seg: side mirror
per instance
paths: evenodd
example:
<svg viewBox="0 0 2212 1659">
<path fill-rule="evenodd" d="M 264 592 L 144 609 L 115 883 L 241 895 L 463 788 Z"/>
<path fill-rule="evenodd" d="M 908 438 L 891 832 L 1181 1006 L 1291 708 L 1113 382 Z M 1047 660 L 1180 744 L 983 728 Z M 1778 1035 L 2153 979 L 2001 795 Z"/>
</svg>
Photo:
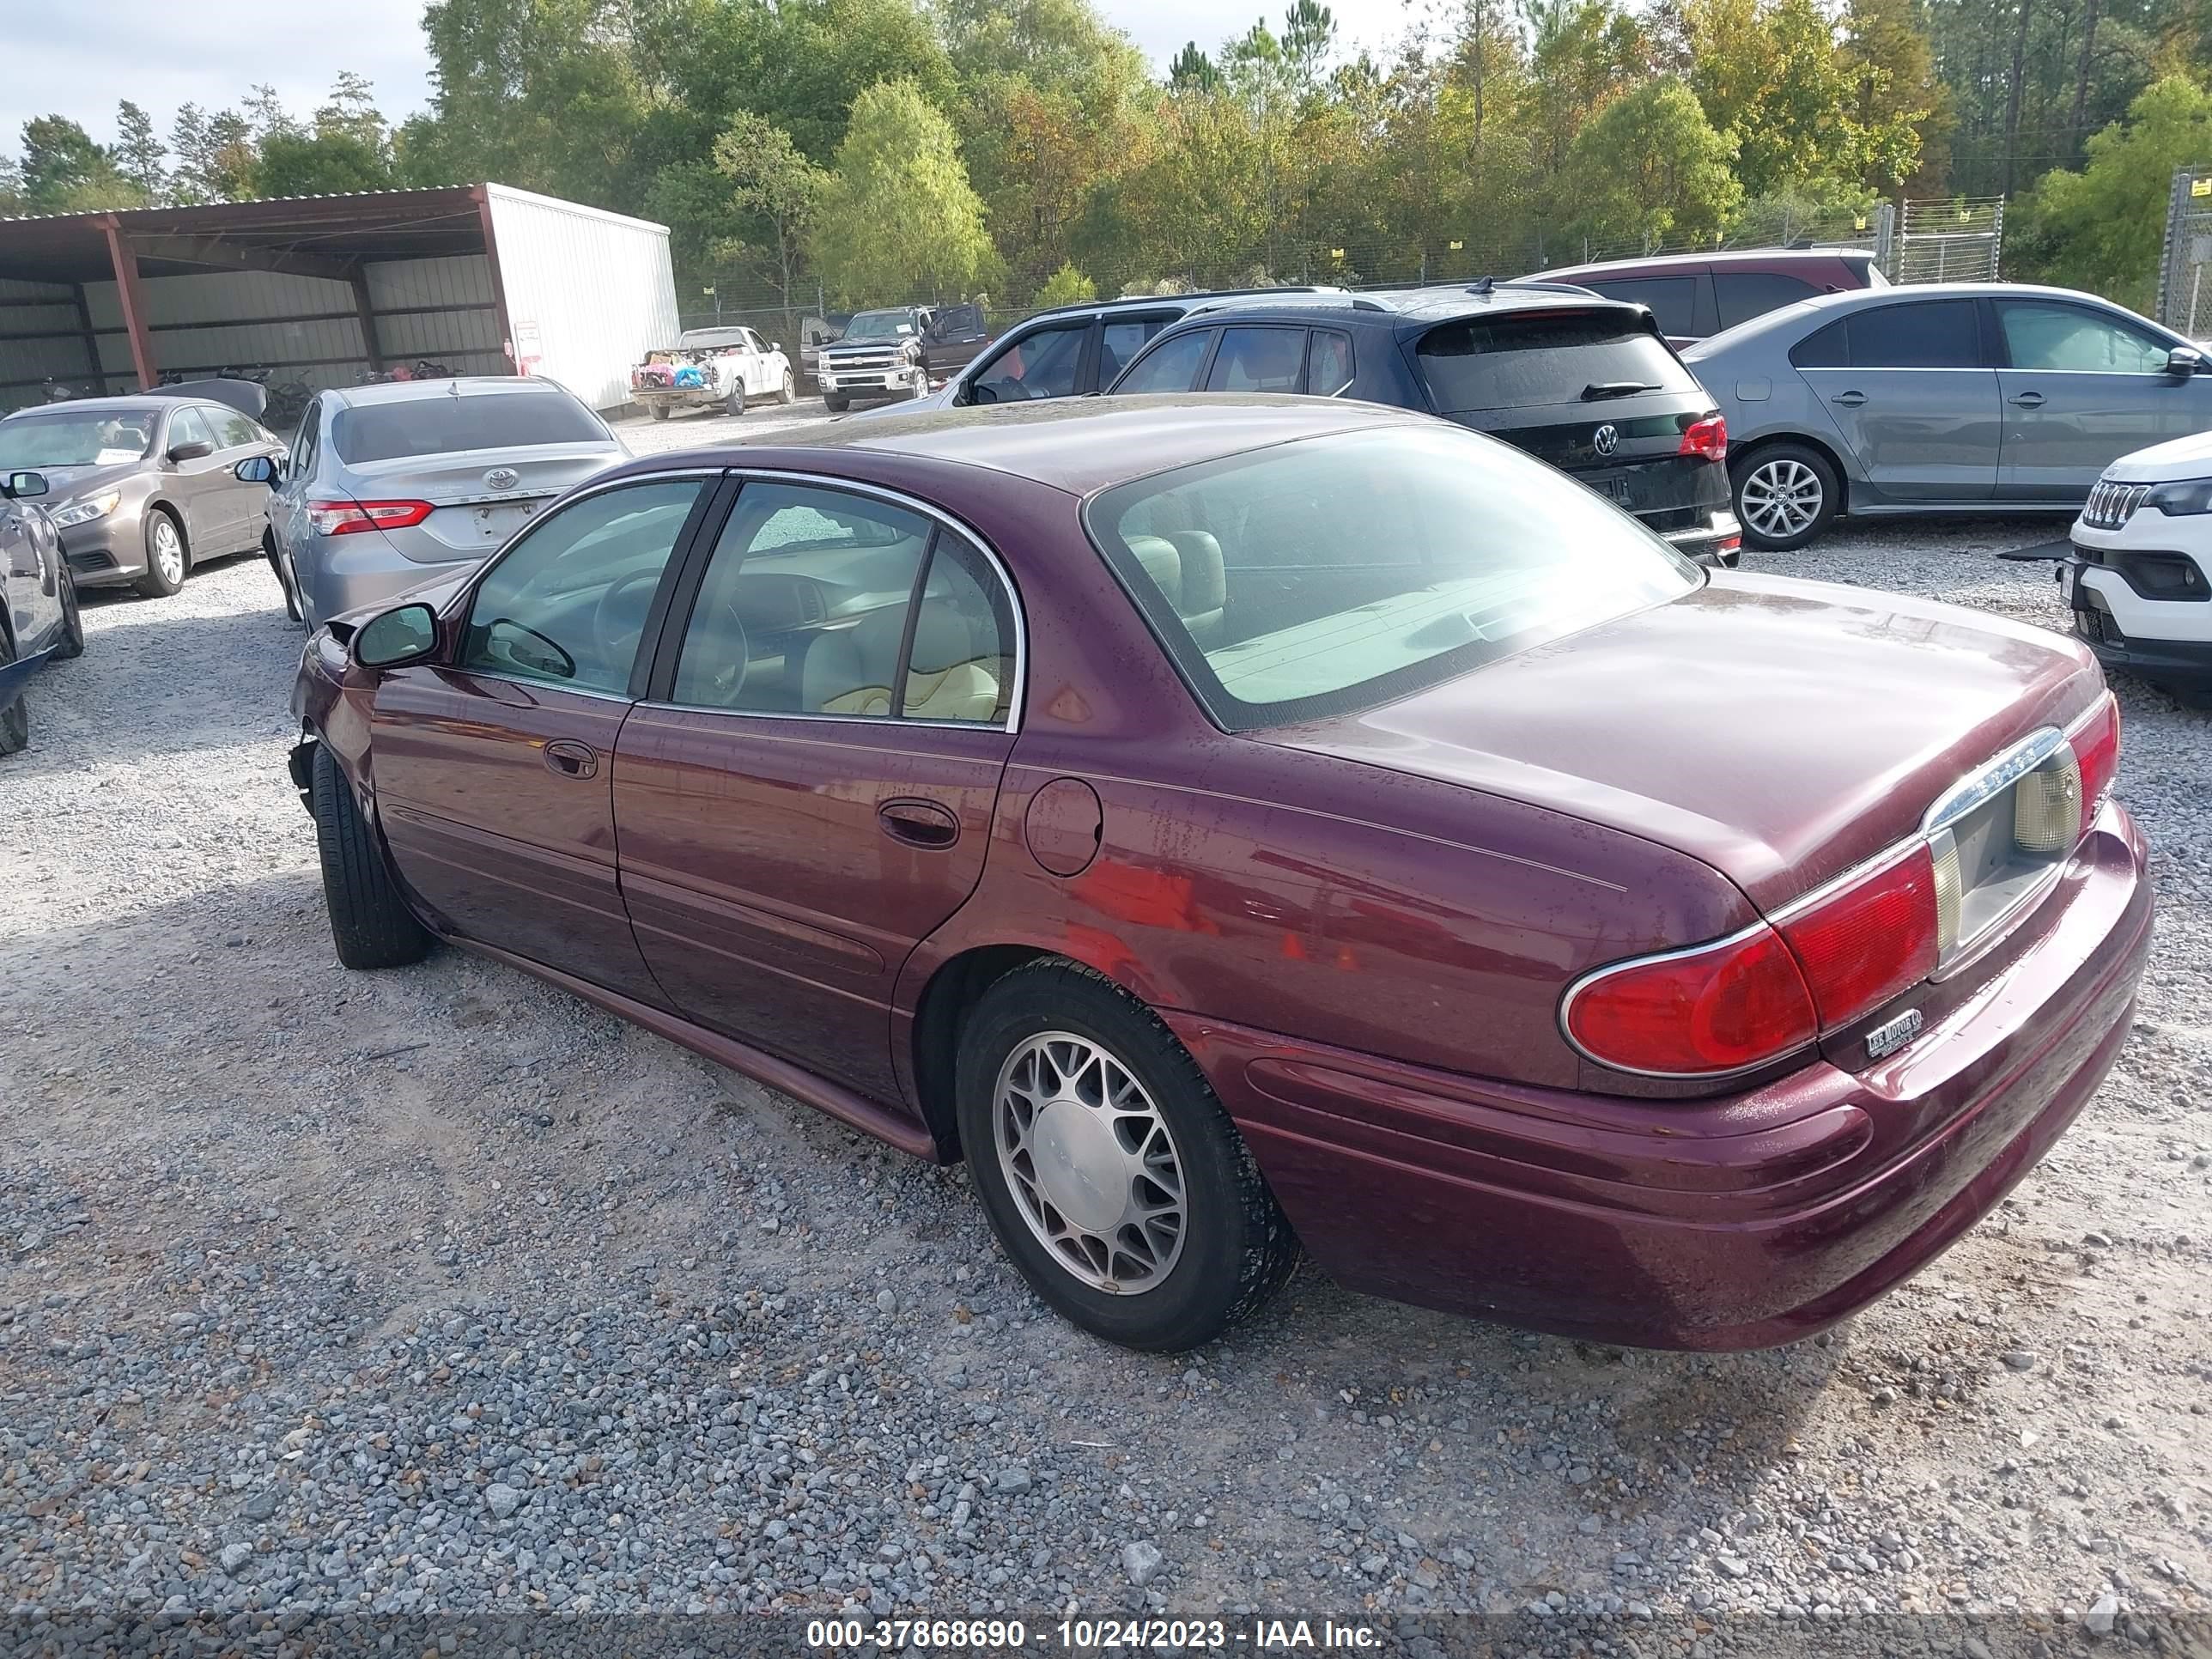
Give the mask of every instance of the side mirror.
<svg viewBox="0 0 2212 1659">
<path fill-rule="evenodd" d="M 167 459 L 172 463 L 179 463 L 205 458 L 213 453 L 212 444 L 203 441 L 192 441 L 172 446 L 167 453 Z"/>
<path fill-rule="evenodd" d="M 995 404 L 999 400 L 997 391 L 988 383 L 977 382 L 967 389 L 965 401 L 975 405 Z"/>
<path fill-rule="evenodd" d="M 356 632 L 352 641 L 352 656 L 362 665 L 373 668 L 393 667 L 428 657 L 435 648 L 438 641 L 437 617 L 427 604 L 415 603 L 396 608 L 374 617 Z"/>
<path fill-rule="evenodd" d="M 254 456 L 244 459 L 234 465 L 232 470 L 234 475 L 240 483 L 265 484 L 273 487 L 283 478 L 284 465 L 282 457 Z"/>
<path fill-rule="evenodd" d="M 2176 379 L 2185 379 L 2205 370 L 2207 360 L 2204 353 L 2193 347 L 2178 345 L 2170 351 L 2166 366 L 2166 374 Z"/>
<path fill-rule="evenodd" d="M 43 474 L 36 471 L 24 471 L 9 473 L 5 479 L 4 493 L 10 499 L 29 499 L 46 495 L 50 487 Z"/>
<path fill-rule="evenodd" d="M 784 350 L 783 343 L 780 341 L 771 342 L 770 348 L 772 351 L 781 352 Z"/>
</svg>

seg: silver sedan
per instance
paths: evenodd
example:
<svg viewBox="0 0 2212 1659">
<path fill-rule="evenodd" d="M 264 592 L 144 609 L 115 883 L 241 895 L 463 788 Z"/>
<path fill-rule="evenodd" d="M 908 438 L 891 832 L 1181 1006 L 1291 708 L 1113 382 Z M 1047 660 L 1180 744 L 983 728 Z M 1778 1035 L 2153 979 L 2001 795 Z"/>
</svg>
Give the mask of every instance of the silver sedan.
<svg viewBox="0 0 2212 1659">
<path fill-rule="evenodd" d="M 1735 511 L 1753 546 L 1779 550 L 1808 543 L 1838 515 L 2077 511 L 2106 465 L 2124 453 L 2212 427 L 2212 379 L 2204 354 L 2186 339 L 2105 300 L 2069 290 L 1997 283 L 1887 288 L 1823 295 L 1770 313 L 1686 349 L 1681 355 L 1726 416 Z"/>
<path fill-rule="evenodd" d="M 625 447 L 595 412 L 550 380 L 484 377 L 393 382 L 319 393 L 304 416 L 289 460 L 242 463 L 238 476 L 270 483 L 275 567 L 292 614 L 315 628 L 335 615 L 475 568 L 557 495 L 628 457 Z"/>
</svg>

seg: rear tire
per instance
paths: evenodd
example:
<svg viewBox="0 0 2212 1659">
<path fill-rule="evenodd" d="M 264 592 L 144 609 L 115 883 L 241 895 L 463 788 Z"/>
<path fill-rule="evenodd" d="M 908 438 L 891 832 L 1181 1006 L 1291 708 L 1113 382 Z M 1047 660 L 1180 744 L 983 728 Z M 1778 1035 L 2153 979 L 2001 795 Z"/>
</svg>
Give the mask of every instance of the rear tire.
<svg viewBox="0 0 2212 1659">
<path fill-rule="evenodd" d="M 60 595 L 63 616 L 62 638 L 51 653 L 52 660 L 70 660 L 81 657 L 84 651 L 86 641 L 80 606 L 80 601 L 73 571 L 64 560 L 59 574 Z"/>
<path fill-rule="evenodd" d="M 651 418 L 656 422 L 662 422 L 669 419 L 671 411 L 668 405 L 664 403 L 655 403 L 649 405 Z"/>
<path fill-rule="evenodd" d="M 746 411 L 746 396 L 743 382 L 739 381 L 734 385 L 724 401 L 723 410 L 727 417 L 741 417 Z"/>
<path fill-rule="evenodd" d="M 3 708 L 0 708 L 0 755 L 16 754 L 27 745 L 29 732 L 27 694 L 20 692 Z M 14 641 L 0 628 L 0 670 L 13 665 L 17 659 Z"/>
<path fill-rule="evenodd" d="M 962 1030 L 956 1070 L 957 1125 L 975 1188 L 1001 1243 L 1036 1292 L 1069 1322 L 1116 1344 L 1147 1352 L 1179 1352 L 1206 1342 L 1265 1304 L 1288 1279 L 1298 1259 L 1297 1241 L 1245 1145 L 1192 1058 L 1153 1012 L 1103 975 L 1070 962 L 1048 959 L 1014 970 L 986 991 Z"/>
<path fill-rule="evenodd" d="M 325 746 L 317 744 L 313 759 L 312 794 L 322 875 L 333 939 L 340 963 L 348 969 L 369 969 L 405 965 L 420 961 L 428 951 L 431 937 L 408 908 L 393 880 L 375 830 L 362 816 L 349 784 Z"/>
<path fill-rule="evenodd" d="M 149 508 L 143 526 L 147 568 L 134 584 L 137 592 L 147 598 L 169 597 L 180 590 L 189 569 L 189 555 L 181 527 L 167 508 Z"/>
<path fill-rule="evenodd" d="M 1802 547 L 1823 532 L 1835 519 L 1842 503 L 1840 483 L 1832 462 L 1817 450 L 1801 444 L 1778 443 L 1759 447 L 1729 466 L 1734 507 L 1746 541 L 1756 549 L 1772 552 Z"/>
</svg>

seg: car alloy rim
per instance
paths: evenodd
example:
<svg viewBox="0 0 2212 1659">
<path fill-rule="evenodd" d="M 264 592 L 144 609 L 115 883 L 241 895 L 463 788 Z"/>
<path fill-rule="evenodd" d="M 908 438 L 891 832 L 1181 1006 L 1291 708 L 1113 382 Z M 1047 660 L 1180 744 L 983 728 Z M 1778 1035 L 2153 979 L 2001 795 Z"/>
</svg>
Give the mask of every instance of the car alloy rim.
<svg viewBox="0 0 2212 1659">
<path fill-rule="evenodd" d="M 1000 1069 L 994 1094 L 994 1134 L 1000 1166 L 1025 1223 L 1062 1268 L 1090 1289 L 1116 1294 L 1142 1293 L 1163 1283 L 1179 1258 L 1186 1228 L 1184 1179 L 1174 1139 L 1151 1097 L 1135 1076 L 1107 1050 L 1086 1038 L 1060 1030 L 1034 1035 L 1017 1047 Z"/>
<path fill-rule="evenodd" d="M 167 516 L 156 519 L 153 535 L 155 556 L 159 572 L 165 580 L 173 582 L 181 581 L 184 574 L 182 551 L 175 527 Z"/>
<path fill-rule="evenodd" d="M 1755 528 L 1769 537 L 1782 538 L 1799 533 L 1814 524 L 1821 508 L 1824 491 L 1820 477 L 1811 468 L 1795 459 L 1778 459 L 1759 465 L 1746 477 L 1741 492 L 1741 514 Z"/>
</svg>

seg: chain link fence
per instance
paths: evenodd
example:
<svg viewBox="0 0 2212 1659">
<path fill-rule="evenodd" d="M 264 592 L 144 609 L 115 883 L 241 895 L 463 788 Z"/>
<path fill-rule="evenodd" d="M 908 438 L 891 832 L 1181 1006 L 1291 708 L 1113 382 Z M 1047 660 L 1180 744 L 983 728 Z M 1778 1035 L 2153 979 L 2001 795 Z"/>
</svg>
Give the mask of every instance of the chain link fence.
<svg viewBox="0 0 2212 1659">
<path fill-rule="evenodd" d="M 2208 279 L 2207 268 L 2212 265 L 2212 168 L 2181 168 L 2175 170 L 2170 196 L 2157 300 L 2157 321 L 2195 341 L 2212 335 L 2212 279 Z"/>
</svg>

